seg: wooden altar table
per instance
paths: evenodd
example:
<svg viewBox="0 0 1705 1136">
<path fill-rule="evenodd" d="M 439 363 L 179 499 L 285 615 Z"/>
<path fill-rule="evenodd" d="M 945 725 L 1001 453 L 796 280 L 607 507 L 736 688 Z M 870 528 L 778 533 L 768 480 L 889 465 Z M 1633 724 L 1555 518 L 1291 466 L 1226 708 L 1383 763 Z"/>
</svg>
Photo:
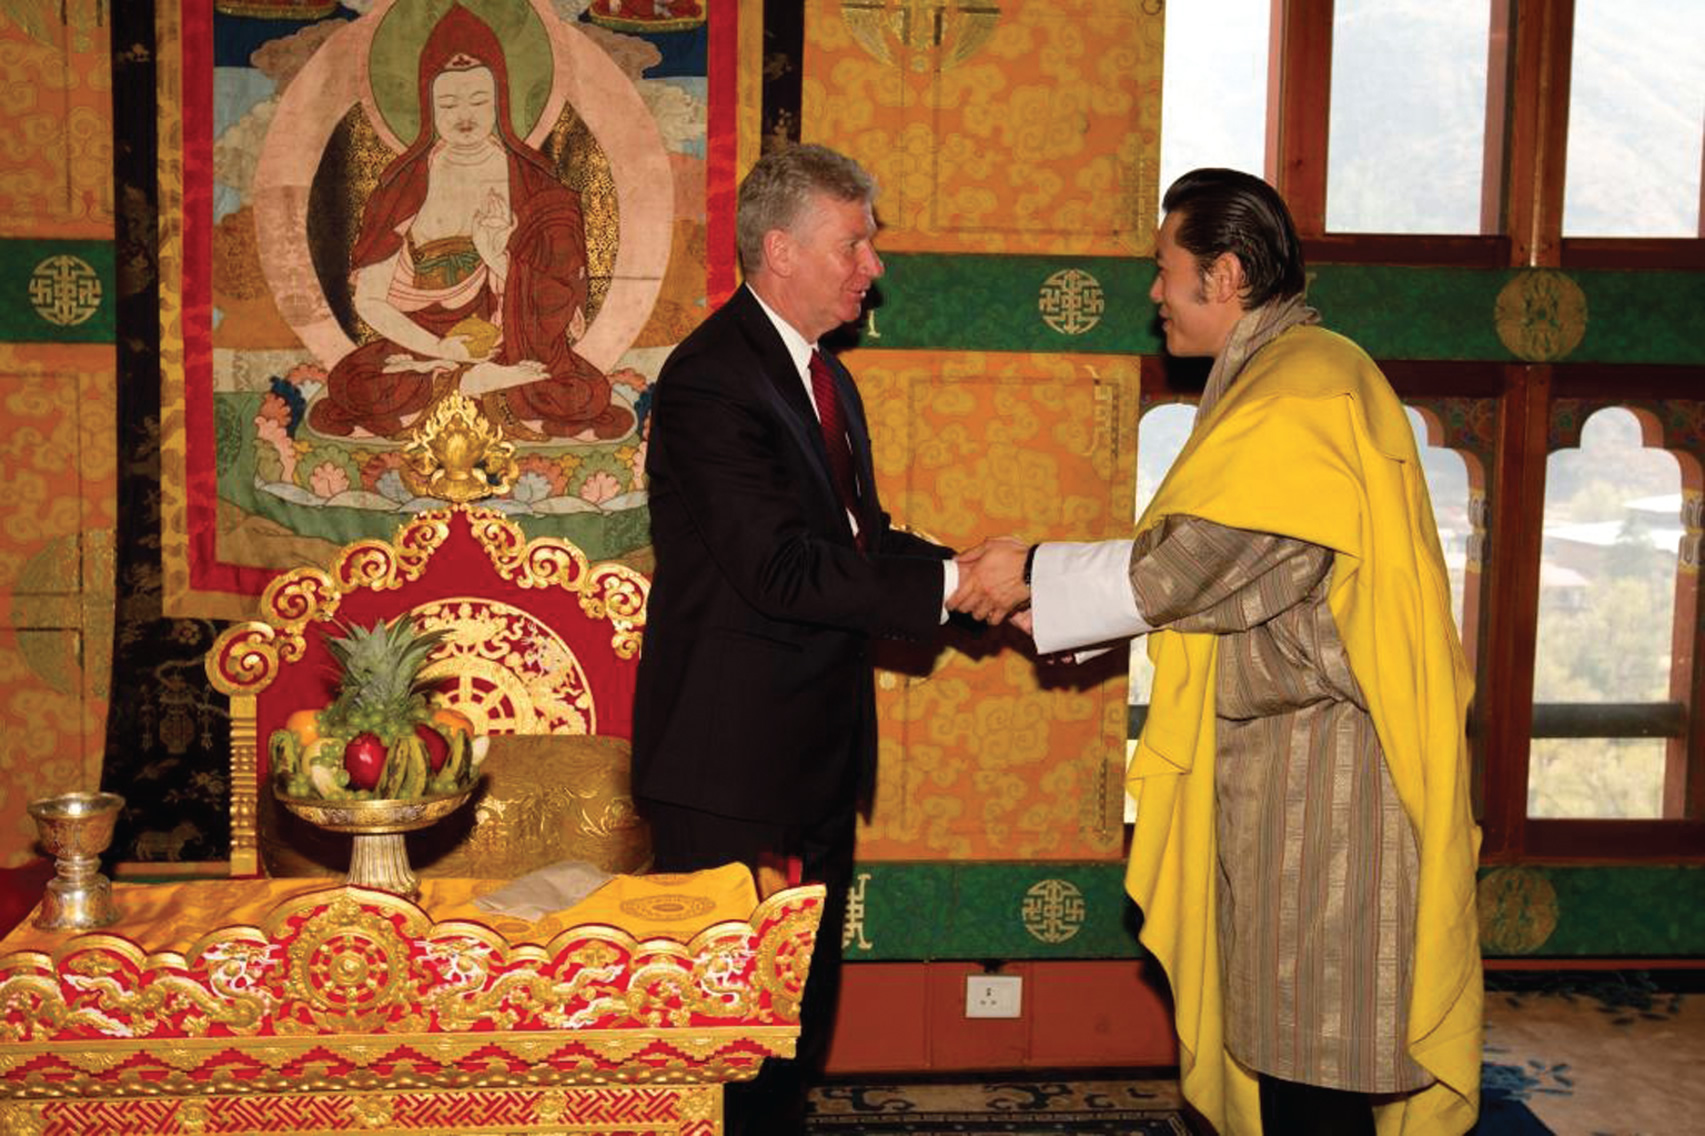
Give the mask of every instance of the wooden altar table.
<svg viewBox="0 0 1705 1136">
<path fill-rule="evenodd" d="M 97 932 L 42 932 L 25 922 L 0 942 L 0 1134 L 7 1136 L 166 1136 L 250 1133 L 435 1133 L 711 1136 L 722 1131 L 721 1084 L 752 1077 L 766 1056 L 792 1056 L 798 1032 L 798 1010 L 824 898 L 820 885 L 788 889 L 758 903 L 743 867 L 679 877 L 622 877 L 584 904 L 536 923 L 482 912 L 470 902 L 502 881 L 422 879 L 420 901 L 320 881 L 260 879 L 113 886 L 121 921 Z"/>
</svg>

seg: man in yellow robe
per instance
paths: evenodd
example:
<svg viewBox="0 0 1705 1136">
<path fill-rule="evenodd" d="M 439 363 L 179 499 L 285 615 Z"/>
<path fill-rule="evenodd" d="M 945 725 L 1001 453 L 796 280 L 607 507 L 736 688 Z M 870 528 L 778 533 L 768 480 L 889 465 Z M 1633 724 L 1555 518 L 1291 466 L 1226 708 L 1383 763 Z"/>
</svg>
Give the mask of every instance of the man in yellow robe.
<svg viewBox="0 0 1705 1136">
<path fill-rule="evenodd" d="M 1129 541 L 1027 546 L 1007 537 L 966 554 L 953 606 L 985 619 L 1013 616 L 1050 653 L 1147 633 L 1156 670 L 1151 706 L 1127 782 L 1138 809 L 1126 887 L 1145 915 L 1140 939 L 1166 969 L 1174 992 L 1184 1094 L 1222 1133 L 1464 1133 L 1478 1114 L 1482 992 L 1474 893 L 1479 833 L 1471 815 L 1464 723 L 1472 685 L 1451 615 L 1448 580 L 1411 431 L 1401 404 L 1373 362 L 1351 342 L 1321 328 L 1305 303 L 1301 247 L 1282 199 L 1261 180 L 1230 170 L 1194 170 L 1168 189 L 1152 292 L 1172 355 L 1214 358 L 1193 433 Z"/>
</svg>

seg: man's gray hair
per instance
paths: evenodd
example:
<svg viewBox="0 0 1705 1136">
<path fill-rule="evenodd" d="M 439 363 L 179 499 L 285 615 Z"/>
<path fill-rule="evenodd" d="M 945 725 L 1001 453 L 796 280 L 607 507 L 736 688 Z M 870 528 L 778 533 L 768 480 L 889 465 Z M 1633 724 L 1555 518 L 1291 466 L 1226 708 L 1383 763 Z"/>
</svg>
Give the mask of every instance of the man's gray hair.
<svg viewBox="0 0 1705 1136">
<path fill-rule="evenodd" d="M 742 270 L 749 274 L 763 266 L 763 236 L 773 229 L 791 229 L 813 195 L 820 194 L 842 201 L 872 203 L 877 193 L 876 180 L 853 159 L 819 144 L 793 145 L 765 154 L 753 167 L 739 187 L 736 220 L 737 247 Z"/>
</svg>

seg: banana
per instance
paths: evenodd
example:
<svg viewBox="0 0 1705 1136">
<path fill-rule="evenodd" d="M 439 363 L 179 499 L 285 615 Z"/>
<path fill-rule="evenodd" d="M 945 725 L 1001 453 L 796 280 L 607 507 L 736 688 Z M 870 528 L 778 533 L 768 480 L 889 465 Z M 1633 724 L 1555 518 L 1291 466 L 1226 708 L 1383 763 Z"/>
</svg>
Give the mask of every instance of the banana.
<svg viewBox="0 0 1705 1136">
<path fill-rule="evenodd" d="M 448 754 L 442 767 L 434 779 L 435 783 L 442 783 L 452 788 L 459 783 L 466 765 L 467 757 L 467 742 L 466 737 L 461 730 L 450 730 L 448 737 Z"/>
<path fill-rule="evenodd" d="M 294 734 L 284 729 L 277 729 L 270 735 L 268 749 L 269 768 L 273 776 L 289 778 L 295 776 L 302 767 L 301 756 L 301 748 Z"/>
<path fill-rule="evenodd" d="M 397 794 L 401 799 L 412 799 L 422 795 L 425 788 L 428 771 L 428 757 L 424 744 L 417 738 L 411 738 L 412 744 L 405 747 L 404 768 L 402 782 Z"/>
<path fill-rule="evenodd" d="M 386 757 L 379 777 L 374 787 L 375 796 L 379 799 L 395 799 L 397 795 L 394 790 L 401 778 L 403 762 L 401 751 L 402 741 L 398 739 L 387 746 Z"/>
</svg>

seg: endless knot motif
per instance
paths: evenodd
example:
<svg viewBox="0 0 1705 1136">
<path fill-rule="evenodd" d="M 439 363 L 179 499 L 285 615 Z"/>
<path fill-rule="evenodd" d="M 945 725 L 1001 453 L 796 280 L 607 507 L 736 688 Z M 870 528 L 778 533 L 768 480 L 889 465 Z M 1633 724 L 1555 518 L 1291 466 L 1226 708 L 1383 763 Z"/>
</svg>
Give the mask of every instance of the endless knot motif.
<svg viewBox="0 0 1705 1136">
<path fill-rule="evenodd" d="M 95 271 L 85 260 L 71 255 L 60 255 L 47 258 L 37 265 L 29 280 L 28 293 L 33 309 L 47 322 L 60 326 L 75 326 L 88 320 L 99 308 L 102 296 L 101 282 Z"/>
<path fill-rule="evenodd" d="M 1082 335 L 1098 324 L 1105 310 L 1105 294 L 1097 279 L 1088 272 L 1075 268 L 1058 271 L 1045 280 L 1039 292 L 1038 309 L 1044 321 L 1054 330 L 1065 335 Z"/>
<path fill-rule="evenodd" d="M 1037 940 L 1047 943 L 1063 943 L 1077 934 L 1086 918 L 1086 905 L 1084 897 L 1076 885 L 1062 879 L 1047 879 L 1037 883 L 1028 890 L 1022 904 L 1022 920 L 1027 931 Z"/>
</svg>

